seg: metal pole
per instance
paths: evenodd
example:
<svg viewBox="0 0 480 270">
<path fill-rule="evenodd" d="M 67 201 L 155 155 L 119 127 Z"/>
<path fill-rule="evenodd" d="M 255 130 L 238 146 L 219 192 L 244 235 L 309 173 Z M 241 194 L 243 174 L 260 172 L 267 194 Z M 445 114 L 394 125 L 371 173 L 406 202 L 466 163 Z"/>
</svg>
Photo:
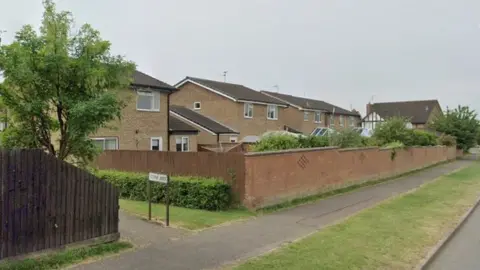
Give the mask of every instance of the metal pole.
<svg viewBox="0 0 480 270">
<path fill-rule="evenodd" d="M 166 192 L 166 223 L 167 228 L 169 225 L 170 216 L 169 213 L 169 187 L 170 179 L 169 174 L 167 177 Z"/>
<path fill-rule="evenodd" d="M 148 220 L 151 220 L 151 182 L 148 178 L 147 188 L 148 204 Z"/>
</svg>

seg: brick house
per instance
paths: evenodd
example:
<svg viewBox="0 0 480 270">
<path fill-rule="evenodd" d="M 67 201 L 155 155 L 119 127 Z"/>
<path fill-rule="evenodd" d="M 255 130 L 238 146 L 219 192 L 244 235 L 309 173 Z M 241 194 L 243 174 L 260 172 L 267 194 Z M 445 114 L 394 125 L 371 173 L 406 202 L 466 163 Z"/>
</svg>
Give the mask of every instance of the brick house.
<svg viewBox="0 0 480 270">
<path fill-rule="evenodd" d="M 187 77 L 174 86 L 179 89 L 171 95 L 171 104 L 187 108 L 207 117 L 239 133 L 237 136 L 239 140 L 247 136 L 257 136 L 269 131 L 284 130 L 285 109 L 289 106 L 287 104 L 277 99 L 270 97 L 250 88 L 241 85 L 190 77 Z"/>
<path fill-rule="evenodd" d="M 397 116 L 405 118 L 409 120 L 408 127 L 416 129 L 429 129 L 428 125 L 440 115 L 443 114 L 441 107 L 438 100 L 421 100 L 417 101 L 407 101 L 367 104 L 366 109 L 366 115 L 362 120 L 362 127 L 368 128 L 373 130 L 380 123 L 391 117 Z"/>
<path fill-rule="evenodd" d="M 198 147 L 197 136 L 200 132 L 198 129 L 171 115 L 169 117 L 169 132 L 170 140 L 169 151 L 176 152 L 198 152 Z"/>
<path fill-rule="evenodd" d="M 301 133 L 309 135 L 318 127 L 330 127 L 336 129 L 348 127 L 356 127 L 360 124 L 361 118 L 359 113 L 355 111 L 350 111 L 331 104 L 320 100 L 305 98 L 273 92 L 265 91 L 261 91 L 261 93 L 286 103 L 290 106 L 284 110 L 286 127 L 285 129 L 293 132 L 300 131 Z"/>
<path fill-rule="evenodd" d="M 185 107 L 174 105 L 170 105 L 170 113 L 171 117 L 188 124 L 192 127 L 194 127 L 198 130 L 198 134 L 194 137 L 197 144 L 207 144 L 209 145 L 214 144 L 236 142 L 238 141 L 239 132 L 231 128 L 220 123 L 213 119 L 199 113 L 198 112 Z"/>
<path fill-rule="evenodd" d="M 170 96 L 176 89 L 176 88 L 139 71 L 135 71 L 133 75 L 133 81 L 130 88 L 126 89 L 120 90 L 118 96 L 122 99 L 126 101 L 126 106 L 123 110 L 121 120 L 117 120 L 110 123 L 109 128 L 103 128 L 99 130 L 94 134 L 90 136 L 101 149 L 144 150 L 150 150 L 167 151 L 170 145 L 169 126 L 169 110 Z"/>
</svg>

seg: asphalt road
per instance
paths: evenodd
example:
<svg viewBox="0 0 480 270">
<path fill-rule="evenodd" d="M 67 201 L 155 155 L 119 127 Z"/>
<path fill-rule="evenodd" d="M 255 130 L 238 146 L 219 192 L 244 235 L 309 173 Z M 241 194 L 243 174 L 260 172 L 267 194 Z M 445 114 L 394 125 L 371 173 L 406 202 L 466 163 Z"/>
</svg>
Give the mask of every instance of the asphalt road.
<svg viewBox="0 0 480 270">
<path fill-rule="evenodd" d="M 480 207 L 478 207 L 460 229 L 454 237 L 443 247 L 430 265 L 425 268 L 431 270 L 480 270 Z"/>
</svg>

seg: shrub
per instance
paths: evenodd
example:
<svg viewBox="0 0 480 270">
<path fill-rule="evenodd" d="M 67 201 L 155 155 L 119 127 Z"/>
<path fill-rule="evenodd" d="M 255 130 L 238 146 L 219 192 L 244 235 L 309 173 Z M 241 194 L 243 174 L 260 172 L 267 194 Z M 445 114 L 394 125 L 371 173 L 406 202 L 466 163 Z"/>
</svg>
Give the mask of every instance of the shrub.
<svg viewBox="0 0 480 270">
<path fill-rule="evenodd" d="M 257 142 L 253 148 L 253 151 L 259 152 L 268 151 L 274 151 L 290 149 L 300 148 L 300 144 L 298 138 L 294 136 L 288 135 L 273 135 L 267 136 L 262 138 L 259 142 Z"/>
<path fill-rule="evenodd" d="M 298 138 L 298 143 L 299 141 L 300 148 L 308 148 L 325 147 L 329 146 L 329 138 L 326 136 L 303 136 Z"/>
<path fill-rule="evenodd" d="M 437 144 L 437 137 L 436 135 L 426 131 L 417 130 L 413 130 L 412 135 L 411 133 L 412 139 L 409 145 L 420 146 L 433 146 Z"/>
<path fill-rule="evenodd" d="M 330 145 L 335 146 L 337 146 L 341 148 L 347 148 L 360 147 L 364 146 L 363 144 L 362 137 L 358 132 L 352 129 L 348 128 L 346 128 L 338 131 L 330 135 Z"/>
<path fill-rule="evenodd" d="M 367 147 L 379 146 L 378 145 L 378 144 L 377 140 L 373 137 L 361 137 L 362 142 L 362 146 Z"/>
<path fill-rule="evenodd" d="M 455 146 L 456 144 L 456 138 L 454 136 L 445 134 L 442 134 L 438 139 L 437 141 L 439 145 L 449 146 Z"/>
<path fill-rule="evenodd" d="M 413 145 L 413 140 L 412 136 L 413 130 L 407 128 L 406 125 L 407 121 L 403 118 L 399 117 L 392 117 L 376 127 L 373 137 L 375 138 L 380 145 L 384 145 L 395 142 L 400 142 L 407 146 Z"/>
<path fill-rule="evenodd" d="M 172 177 L 169 186 L 169 199 L 171 204 L 183 207 L 210 210 L 220 210 L 228 208 L 231 203 L 231 193 L 230 186 L 216 179 L 200 177 L 180 177 Z M 96 176 L 107 181 L 115 186 L 119 189 L 121 198 L 135 200 L 145 201 L 148 199 L 147 188 L 147 183 L 148 175 L 144 173 L 139 173 L 104 170 L 95 171 Z M 165 184 L 151 182 L 152 196 L 152 202 L 158 203 L 165 202 L 165 193 L 166 195 Z"/>
</svg>

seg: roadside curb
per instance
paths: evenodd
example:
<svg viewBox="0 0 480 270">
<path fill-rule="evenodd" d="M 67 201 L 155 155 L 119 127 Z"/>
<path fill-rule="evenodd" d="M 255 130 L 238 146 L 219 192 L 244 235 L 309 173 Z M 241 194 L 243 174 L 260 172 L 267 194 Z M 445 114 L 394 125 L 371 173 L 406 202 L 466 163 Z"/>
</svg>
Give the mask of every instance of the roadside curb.
<svg viewBox="0 0 480 270">
<path fill-rule="evenodd" d="M 448 243 L 468 219 L 472 214 L 476 208 L 480 205 L 480 197 L 478 197 L 478 198 L 473 206 L 464 214 L 455 228 L 453 229 L 443 237 L 441 241 L 437 243 L 435 247 L 431 249 L 426 258 L 418 265 L 416 269 L 418 270 L 422 270 L 426 268 L 434 259 L 442 248 Z"/>
</svg>

